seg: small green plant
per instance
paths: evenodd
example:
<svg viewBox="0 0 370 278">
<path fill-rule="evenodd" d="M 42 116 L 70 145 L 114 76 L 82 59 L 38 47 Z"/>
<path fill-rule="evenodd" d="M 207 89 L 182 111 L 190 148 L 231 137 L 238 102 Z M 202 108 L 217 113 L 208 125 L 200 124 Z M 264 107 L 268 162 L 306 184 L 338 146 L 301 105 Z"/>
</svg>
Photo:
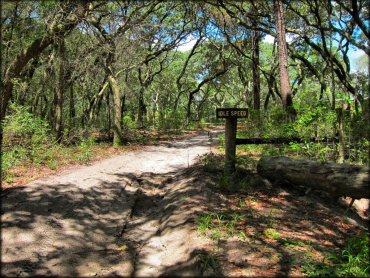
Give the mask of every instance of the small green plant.
<svg viewBox="0 0 370 278">
<path fill-rule="evenodd" d="M 293 247 L 299 246 L 301 247 L 305 245 L 305 243 L 301 241 L 292 239 L 287 239 L 283 240 L 283 245 L 288 248 L 295 248 Z"/>
<path fill-rule="evenodd" d="M 244 215 L 241 214 L 237 212 L 234 212 L 230 214 L 229 217 L 235 222 L 241 221 L 246 219 L 245 218 Z"/>
<path fill-rule="evenodd" d="M 240 230 L 239 236 L 242 240 L 246 240 L 247 238 L 247 236 L 245 232 L 241 231 Z"/>
<path fill-rule="evenodd" d="M 196 221 L 198 228 L 199 233 L 207 236 L 213 240 L 218 240 L 224 237 L 229 237 L 235 235 L 237 231 L 236 227 L 239 221 L 245 220 L 245 217 L 239 213 L 234 212 L 232 213 L 203 213 L 199 215 Z"/>
<path fill-rule="evenodd" d="M 369 243 L 368 233 L 367 235 L 364 231 L 363 233 L 357 236 L 350 238 L 345 249 L 342 252 L 342 257 L 340 265 L 341 270 L 340 274 L 346 276 L 370 276 L 370 266 Z"/>
<path fill-rule="evenodd" d="M 211 152 L 204 155 L 200 158 L 200 162 L 206 171 L 210 172 L 219 171 L 219 170 L 222 166 L 222 163 L 218 157 L 212 152 Z"/>
<path fill-rule="evenodd" d="M 201 271 L 204 272 L 210 269 L 217 273 L 219 272 L 219 261 L 216 255 L 208 253 L 201 253 L 197 255 L 197 259 L 198 259 L 200 263 Z"/>
<path fill-rule="evenodd" d="M 128 112 L 130 113 L 128 113 L 123 117 L 122 122 L 123 120 L 123 125 L 126 129 L 130 130 L 135 128 L 137 124 L 132 113 Z"/>
<path fill-rule="evenodd" d="M 269 228 L 265 230 L 264 233 L 264 234 L 267 238 L 276 240 L 280 238 L 281 236 L 276 230 L 272 228 Z"/>
<path fill-rule="evenodd" d="M 212 217 L 212 215 L 211 214 L 203 213 L 199 215 L 196 222 L 197 222 L 198 226 L 198 232 L 202 233 L 203 234 L 207 232 L 209 230 L 213 228 Z"/>
<path fill-rule="evenodd" d="M 224 235 L 225 237 L 225 233 L 224 233 L 218 229 L 214 229 L 214 231 L 213 229 L 209 237 L 211 239 L 218 242 Z"/>
<path fill-rule="evenodd" d="M 270 213 L 266 216 L 262 216 L 262 218 L 263 222 L 267 224 L 269 228 L 273 228 L 274 225 L 276 221 L 273 215 L 274 215 L 276 210 L 273 208 L 268 212 Z"/>
<path fill-rule="evenodd" d="M 239 197 L 239 202 L 238 207 L 240 208 L 244 208 L 245 204 L 245 199 L 241 197 L 240 199 Z"/>
<path fill-rule="evenodd" d="M 320 276 L 337 277 L 370 277 L 370 267 L 369 244 L 368 234 L 365 232 L 360 233 L 360 234 L 349 239 L 346 246 L 339 255 L 331 254 L 327 254 L 326 257 L 329 261 L 325 262 L 316 262 L 309 259 L 302 267 L 302 271 L 309 276 L 314 277 Z"/>
<path fill-rule="evenodd" d="M 264 234 L 260 231 L 256 231 L 252 236 L 253 241 L 255 241 L 259 239 L 260 239 L 260 237 Z"/>
<path fill-rule="evenodd" d="M 90 161 L 91 157 L 91 147 L 94 145 L 95 141 L 94 137 L 90 136 L 92 137 L 90 137 L 86 139 L 85 138 L 81 140 L 80 147 L 79 146 L 81 153 L 80 157 L 78 159 L 81 161 L 86 162 Z"/>
</svg>

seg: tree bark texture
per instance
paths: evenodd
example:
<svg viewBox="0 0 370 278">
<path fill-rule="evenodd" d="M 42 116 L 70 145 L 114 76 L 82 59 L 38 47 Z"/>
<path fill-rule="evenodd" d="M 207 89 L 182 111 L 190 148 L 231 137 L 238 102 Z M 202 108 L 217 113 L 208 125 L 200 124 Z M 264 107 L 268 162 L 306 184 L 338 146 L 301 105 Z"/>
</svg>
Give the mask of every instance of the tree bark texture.
<svg viewBox="0 0 370 278">
<path fill-rule="evenodd" d="M 61 142 L 63 134 L 63 108 L 65 89 L 66 88 L 65 83 L 66 82 L 65 77 L 65 67 L 64 63 L 65 59 L 65 49 L 64 40 L 65 39 L 61 38 L 58 43 L 57 48 L 58 63 L 57 64 L 57 80 L 58 80 L 56 88 L 56 99 L 55 118 L 55 122 L 56 140 L 59 144 Z"/>
<path fill-rule="evenodd" d="M 145 86 L 140 89 L 139 95 L 138 112 L 138 118 L 137 125 L 139 129 L 145 128 L 144 127 L 144 123 L 146 116 L 146 107 L 144 97 Z"/>
<path fill-rule="evenodd" d="M 70 85 L 70 90 L 69 107 L 69 131 L 74 125 L 74 119 L 76 115 L 75 102 L 74 94 L 74 90 L 73 85 L 74 87 L 73 81 Z"/>
<path fill-rule="evenodd" d="M 252 62 L 253 82 L 253 108 L 256 110 L 260 110 L 260 85 L 259 64 L 259 50 L 260 36 L 260 32 L 254 30 L 253 34 L 253 38 L 252 42 L 253 44 L 252 49 L 253 47 L 252 56 Z"/>
<path fill-rule="evenodd" d="M 337 118 L 337 131 L 339 139 L 339 148 L 338 152 L 339 154 L 337 162 L 339 163 L 343 163 L 345 158 L 345 148 L 344 129 L 344 125 L 343 110 L 342 108 L 338 108 L 337 110 L 336 108 Z"/>
<path fill-rule="evenodd" d="M 235 118 L 227 118 L 225 121 L 225 172 L 226 174 L 230 174 L 234 172 L 235 171 L 236 149 L 236 142 L 235 137 L 236 139 L 237 125 L 237 119 Z"/>
<path fill-rule="evenodd" d="M 293 159 L 286 157 L 277 156 L 273 157 L 262 157 L 258 163 L 257 168 L 258 174 L 275 183 L 287 183 L 296 186 L 303 186 L 328 192 L 334 197 L 346 196 L 357 199 L 364 198 L 369 198 L 369 168 L 364 166 L 332 163 L 326 163 L 300 159 Z"/>
<path fill-rule="evenodd" d="M 122 145 L 123 142 L 122 137 L 122 127 L 121 106 L 121 95 L 118 83 L 117 82 L 113 75 L 109 75 L 108 77 L 109 85 L 110 85 L 113 96 L 113 146 L 118 146 Z"/>
<path fill-rule="evenodd" d="M 277 41 L 278 47 L 279 67 L 280 85 L 282 102 L 283 108 L 287 110 L 292 104 L 291 87 L 289 82 L 288 65 L 288 54 L 287 50 L 285 28 L 284 15 L 283 4 L 281 0 L 274 0 L 275 9 L 276 23 Z"/>
</svg>

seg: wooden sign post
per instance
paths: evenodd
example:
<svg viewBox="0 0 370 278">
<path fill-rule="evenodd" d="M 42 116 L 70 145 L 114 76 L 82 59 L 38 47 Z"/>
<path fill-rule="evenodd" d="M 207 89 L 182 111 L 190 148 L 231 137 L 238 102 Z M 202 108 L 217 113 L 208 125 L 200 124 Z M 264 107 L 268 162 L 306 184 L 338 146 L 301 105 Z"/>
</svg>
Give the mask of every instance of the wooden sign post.
<svg viewBox="0 0 370 278">
<path fill-rule="evenodd" d="M 230 174 L 235 171 L 236 151 L 236 142 L 237 120 L 239 118 L 247 118 L 248 114 L 248 109 L 242 108 L 216 108 L 216 118 L 225 118 L 225 173 Z"/>
</svg>

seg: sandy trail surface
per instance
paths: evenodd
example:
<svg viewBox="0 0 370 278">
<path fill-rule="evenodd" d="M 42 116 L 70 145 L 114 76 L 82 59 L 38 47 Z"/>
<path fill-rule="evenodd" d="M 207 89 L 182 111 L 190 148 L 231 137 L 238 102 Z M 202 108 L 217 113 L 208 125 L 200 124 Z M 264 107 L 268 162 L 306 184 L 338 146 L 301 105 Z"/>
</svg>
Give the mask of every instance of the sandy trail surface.
<svg viewBox="0 0 370 278">
<path fill-rule="evenodd" d="M 200 210 L 207 197 L 196 188 L 191 178 L 191 166 L 199 156 L 211 151 L 212 142 L 206 131 L 187 139 L 151 146 L 98 162 L 90 166 L 85 166 L 35 181 L 24 186 L 8 190 L 2 197 L 2 221 L 1 274 L 5 276 L 24 276 L 45 275 L 68 276 L 154 276 L 176 274 L 193 276 L 199 274 L 193 264 L 192 256 L 198 245 L 191 223 L 194 219 L 194 213 Z"/>
</svg>

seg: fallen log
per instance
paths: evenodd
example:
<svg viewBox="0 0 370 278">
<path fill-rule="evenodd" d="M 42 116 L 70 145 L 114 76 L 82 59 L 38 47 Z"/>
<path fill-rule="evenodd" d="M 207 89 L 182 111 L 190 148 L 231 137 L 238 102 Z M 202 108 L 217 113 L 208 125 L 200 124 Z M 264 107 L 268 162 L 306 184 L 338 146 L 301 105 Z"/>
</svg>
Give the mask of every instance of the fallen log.
<svg viewBox="0 0 370 278">
<path fill-rule="evenodd" d="M 321 162 L 299 159 L 293 159 L 281 156 L 275 156 L 273 157 L 262 157 L 257 164 L 257 170 L 260 176 L 265 177 L 273 183 L 287 183 L 293 186 L 303 186 L 319 190 L 325 191 L 335 197 L 347 196 L 356 199 L 365 198 L 369 198 L 369 168 L 364 166 Z"/>
</svg>

